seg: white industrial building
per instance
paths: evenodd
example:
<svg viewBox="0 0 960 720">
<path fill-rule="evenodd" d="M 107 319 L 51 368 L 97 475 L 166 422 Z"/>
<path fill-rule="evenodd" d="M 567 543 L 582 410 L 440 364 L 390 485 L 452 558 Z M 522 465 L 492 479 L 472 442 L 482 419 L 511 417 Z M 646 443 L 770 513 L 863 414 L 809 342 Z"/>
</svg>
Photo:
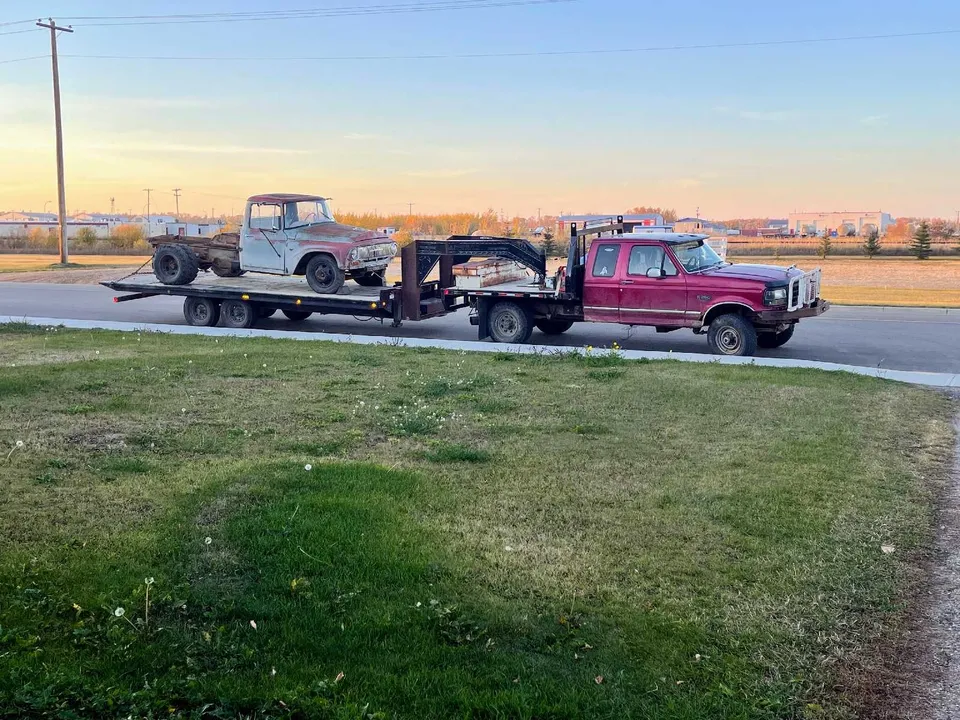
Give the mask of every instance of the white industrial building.
<svg viewBox="0 0 960 720">
<path fill-rule="evenodd" d="M 846 236 L 852 233 L 862 237 L 868 235 L 875 229 L 882 234 L 895 222 L 889 213 L 879 212 L 855 212 L 846 211 L 838 212 L 791 213 L 788 218 L 788 233 L 797 236 L 816 236 L 834 232 L 839 236 Z"/>
</svg>

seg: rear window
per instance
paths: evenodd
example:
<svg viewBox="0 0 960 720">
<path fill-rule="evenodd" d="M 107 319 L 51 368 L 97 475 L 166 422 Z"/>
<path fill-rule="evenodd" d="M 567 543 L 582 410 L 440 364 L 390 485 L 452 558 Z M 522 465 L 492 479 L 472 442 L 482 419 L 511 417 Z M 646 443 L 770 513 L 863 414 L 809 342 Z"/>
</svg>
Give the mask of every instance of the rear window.
<svg viewBox="0 0 960 720">
<path fill-rule="evenodd" d="M 602 244 L 598 246 L 592 271 L 593 277 L 613 277 L 616 273 L 618 259 L 620 248 L 620 244 Z"/>
</svg>

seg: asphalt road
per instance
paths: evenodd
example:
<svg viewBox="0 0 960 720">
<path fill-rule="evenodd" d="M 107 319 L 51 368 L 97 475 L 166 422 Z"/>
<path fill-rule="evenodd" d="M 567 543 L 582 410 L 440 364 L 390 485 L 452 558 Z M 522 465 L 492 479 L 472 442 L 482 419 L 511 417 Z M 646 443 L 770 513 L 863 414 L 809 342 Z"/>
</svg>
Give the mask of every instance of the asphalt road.
<svg viewBox="0 0 960 720">
<path fill-rule="evenodd" d="M 902 370 L 960 373 L 960 309 L 834 307 L 825 315 L 801 323 L 792 341 L 780 349 L 760 352 L 763 356 L 793 358 Z M 120 304 L 112 303 L 114 292 L 101 286 L 27 283 L 0 283 L 0 315 L 173 324 L 184 324 L 181 298 L 157 297 Z M 563 336 L 551 337 L 535 332 L 534 339 L 538 344 L 605 347 L 617 341 L 624 349 L 708 353 L 706 338 L 684 330 L 658 335 L 652 328 L 580 323 Z M 476 329 L 470 326 L 465 311 L 419 323 L 409 322 L 397 330 L 384 323 L 337 316 L 316 316 L 295 327 L 304 331 L 467 340 L 476 340 Z M 259 327 L 279 329 L 291 326 L 282 315 L 263 321 Z"/>
</svg>

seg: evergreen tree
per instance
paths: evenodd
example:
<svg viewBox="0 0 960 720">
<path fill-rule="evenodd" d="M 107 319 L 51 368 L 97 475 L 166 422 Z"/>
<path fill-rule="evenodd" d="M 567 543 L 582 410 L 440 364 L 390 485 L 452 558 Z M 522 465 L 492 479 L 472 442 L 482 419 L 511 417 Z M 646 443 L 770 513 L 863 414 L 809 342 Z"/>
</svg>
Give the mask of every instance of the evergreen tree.
<svg viewBox="0 0 960 720">
<path fill-rule="evenodd" d="M 911 246 L 911 252 L 920 260 L 925 260 L 930 258 L 931 254 L 931 235 L 929 225 L 925 220 L 920 224 L 914 236 Z"/>
<path fill-rule="evenodd" d="M 871 259 L 880 252 L 880 239 L 879 232 L 875 227 L 869 234 L 864 244 L 864 250 L 866 255 Z"/>
<path fill-rule="evenodd" d="M 832 247 L 831 237 L 829 228 L 827 229 L 819 240 L 818 253 L 821 259 L 825 259 L 830 252 Z"/>
</svg>

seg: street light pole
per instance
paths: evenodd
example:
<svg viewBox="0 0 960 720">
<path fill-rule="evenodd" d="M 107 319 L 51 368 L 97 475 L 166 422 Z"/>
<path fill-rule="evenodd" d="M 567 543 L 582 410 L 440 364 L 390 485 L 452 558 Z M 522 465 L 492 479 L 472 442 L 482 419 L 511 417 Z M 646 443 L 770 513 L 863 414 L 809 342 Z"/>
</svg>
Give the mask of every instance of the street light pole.
<svg viewBox="0 0 960 720">
<path fill-rule="evenodd" d="M 56 137 L 56 151 L 57 161 L 59 220 L 59 247 L 61 264 L 68 264 L 68 244 L 66 222 L 66 210 L 62 128 L 59 74 L 57 46 L 57 31 L 73 33 L 71 27 L 58 27 L 52 18 L 48 18 L 48 23 L 37 22 L 37 26 L 50 30 L 54 100 Z"/>
</svg>

